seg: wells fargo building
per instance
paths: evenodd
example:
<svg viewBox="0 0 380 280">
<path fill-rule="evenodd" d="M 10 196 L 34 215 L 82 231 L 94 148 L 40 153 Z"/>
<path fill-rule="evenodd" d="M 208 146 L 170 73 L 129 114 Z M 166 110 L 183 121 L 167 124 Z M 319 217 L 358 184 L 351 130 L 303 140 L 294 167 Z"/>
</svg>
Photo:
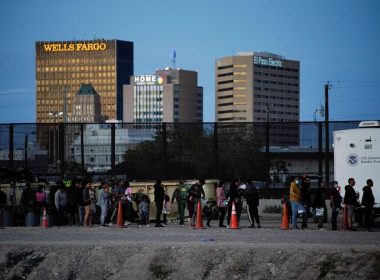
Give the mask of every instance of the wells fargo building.
<svg viewBox="0 0 380 280">
<path fill-rule="evenodd" d="M 36 42 L 36 117 L 38 123 L 67 122 L 72 121 L 73 107 L 73 98 L 80 88 L 82 84 L 89 84 L 100 94 L 101 114 L 100 118 L 103 120 L 112 119 L 117 119 L 121 120 L 123 116 L 123 84 L 129 84 L 129 77 L 133 75 L 133 42 L 114 40 L 93 40 L 89 41 Z"/>
</svg>

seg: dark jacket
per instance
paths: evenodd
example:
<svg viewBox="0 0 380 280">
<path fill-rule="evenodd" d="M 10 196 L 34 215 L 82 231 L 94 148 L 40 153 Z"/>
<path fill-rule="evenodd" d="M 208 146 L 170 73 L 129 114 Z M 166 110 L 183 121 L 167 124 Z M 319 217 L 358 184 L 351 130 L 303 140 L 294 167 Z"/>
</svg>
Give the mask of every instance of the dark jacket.
<svg viewBox="0 0 380 280">
<path fill-rule="evenodd" d="M 164 201 L 165 196 L 165 192 L 163 186 L 159 184 L 155 184 L 154 187 L 155 190 L 154 191 L 155 200 L 153 201 L 161 203 Z"/>
<path fill-rule="evenodd" d="M 325 189 L 321 188 L 318 188 L 315 194 L 314 202 L 313 204 L 313 208 L 325 208 Z"/>
<path fill-rule="evenodd" d="M 29 187 L 22 192 L 21 201 L 20 201 L 22 206 L 26 209 L 30 210 L 34 207 L 36 203 L 35 196 L 35 191 Z"/>
<path fill-rule="evenodd" d="M 7 201 L 7 197 L 6 193 L 1 190 L 0 191 L 0 206 L 3 205 L 5 205 Z"/>
<path fill-rule="evenodd" d="M 245 193 L 244 191 L 244 196 L 246 200 L 248 205 L 255 206 L 259 206 L 259 194 L 257 189 L 253 184 L 247 183 L 246 186 Z"/>
<path fill-rule="evenodd" d="M 74 203 L 79 206 L 84 206 L 83 195 L 83 188 L 81 188 L 77 186 L 75 188 L 76 195 L 75 197 L 75 201 Z"/>
<path fill-rule="evenodd" d="M 193 185 L 190 188 L 189 193 L 193 195 L 195 197 L 193 198 L 198 198 L 205 197 L 205 193 L 202 186 L 199 184 L 197 183 Z"/>
<path fill-rule="evenodd" d="M 301 188 L 301 202 L 305 205 L 311 205 L 310 193 L 309 190 L 310 184 L 308 183 L 302 183 Z"/>
<path fill-rule="evenodd" d="M 375 200 L 372 191 L 371 187 L 367 186 L 366 185 L 363 189 L 362 205 L 366 207 L 373 207 Z"/>
<path fill-rule="evenodd" d="M 357 205 L 357 202 L 356 193 L 353 187 L 349 185 L 346 185 L 345 188 L 344 204 L 351 205 Z"/>
</svg>

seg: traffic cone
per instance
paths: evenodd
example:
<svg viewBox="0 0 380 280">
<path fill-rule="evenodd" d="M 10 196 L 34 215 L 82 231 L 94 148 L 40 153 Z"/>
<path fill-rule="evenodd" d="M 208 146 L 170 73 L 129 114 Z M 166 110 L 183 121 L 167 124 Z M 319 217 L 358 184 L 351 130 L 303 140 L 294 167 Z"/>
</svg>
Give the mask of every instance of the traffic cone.
<svg viewBox="0 0 380 280">
<path fill-rule="evenodd" d="M 204 229 L 202 215 L 201 203 L 200 200 L 198 202 L 197 209 L 196 224 L 194 228 L 195 229 Z"/>
<path fill-rule="evenodd" d="M 231 214 L 230 227 L 228 228 L 233 229 L 240 229 L 237 217 L 237 215 L 234 201 L 232 201 L 232 209 Z"/>
<path fill-rule="evenodd" d="M 285 201 L 284 203 L 282 216 L 282 220 L 281 229 L 284 230 L 288 230 L 289 228 L 289 221 L 287 206 Z"/>
<path fill-rule="evenodd" d="M 343 213 L 343 217 L 342 228 L 344 230 L 349 230 L 348 219 L 348 209 L 346 205 L 344 205 Z"/>
<path fill-rule="evenodd" d="M 123 214 L 122 204 L 120 200 L 118 206 L 117 220 L 117 223 L 116 223 L 120 228 L 124 227 L 124 223 Z"/>
<path fill-rule="evenodd" d="M 47 217 L 46 208 L 45 206 L 43 210 L 43 215 L 42 224 L 41 226 L 45 228 L 48 228 L 49 226 Z"/>
</svg>

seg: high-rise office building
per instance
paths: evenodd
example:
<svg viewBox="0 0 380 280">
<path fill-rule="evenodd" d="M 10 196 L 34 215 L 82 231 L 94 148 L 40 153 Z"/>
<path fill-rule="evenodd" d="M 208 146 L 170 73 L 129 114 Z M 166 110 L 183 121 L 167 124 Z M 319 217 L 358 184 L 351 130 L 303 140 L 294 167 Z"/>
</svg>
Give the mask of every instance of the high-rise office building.
<svg viewBox="0 0 380 280">
<path fill-rule="evenodd" d="M 197 77 L 197 72 L 179 69 L 167 68 L 163 70 L 157 70 L 154 75 L 131 76 L 130 85 L 124 85 L 124 122 L 144 123 L 145 122 L 153 123 L 170 122 L 203 122 L 203 88 L 198 86 Z"/>
<path fill-rule="evenodd" d="M 98 94 L 94 89 L 91 84 L 83 84 L 79 90 L 76 94 L 73 99 L 73 104 L 72 113 L 68 121 L 75 123 L 97 123 L 101 122 L 101 109 L 100 98 Z"/>
<path fill-rule="evenodd" d="M 75 95 L 78 91 L 82 84 L 91 84 L 94 89 L 100 96 L 101 110 L 101 117 L 103 120 L 112 119 L 117 119 L 121 120 L 123 115 L 123 98 L 122 89 L 123 85 L 129 83 L 129 79 L 133 74 L 133 42 L 114 40 L 100 40 L 72 41 L 61 41 L 57 42 L 45 41 L 36 42 L 36 123 L 66 122 L 72 119 L 73 111 L 73 100 Z"/>
<path fill-rule="evenodd" d="M 300 61 L 288 60 L 281 56 L 264 52 L 247 52 L 232 56 L 217 59 L 215 67 L 216 92 L 215 97 L 216 103 L 215 118 L 217 122 L 260 122 L 264 121 L 277 122 L 290 122 L 299 121 L 300 73 Z"/>
</svg>

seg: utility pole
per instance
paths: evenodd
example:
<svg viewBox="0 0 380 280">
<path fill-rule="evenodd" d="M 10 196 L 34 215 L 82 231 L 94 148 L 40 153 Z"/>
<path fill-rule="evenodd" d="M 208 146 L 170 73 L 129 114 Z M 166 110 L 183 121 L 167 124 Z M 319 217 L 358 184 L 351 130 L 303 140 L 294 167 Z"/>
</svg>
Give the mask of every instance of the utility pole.
<svg viewBox="0 0 380 280">
<path fill-rule="evenodd" d="M 328 98 L 329 89 L 331 88 L 331 84 L 328 82 L 324 85 L 325 105 L 325 180 L 327 185 L 328 185 L 330 180 L 329 175 L 330 175 L 329 160 L 329 111 L 329 96 Z"/>
</svg>

